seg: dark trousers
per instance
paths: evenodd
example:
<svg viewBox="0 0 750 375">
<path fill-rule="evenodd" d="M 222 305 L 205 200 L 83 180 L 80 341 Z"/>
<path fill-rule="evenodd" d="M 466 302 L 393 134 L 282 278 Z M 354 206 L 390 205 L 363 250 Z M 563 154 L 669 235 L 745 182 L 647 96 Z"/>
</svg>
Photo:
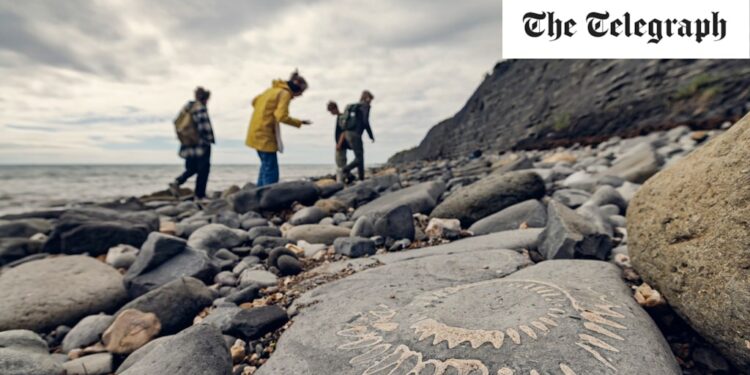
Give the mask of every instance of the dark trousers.
<svg viewBox="0 0 750 375">
<path fill-rule="evenodd" d="M 364 180 L 365 176 L 364 157 L 363 143 L 361 135 L 356 132 L 350 131 L 346 131 L 344 134 L 347 143 L 354 153 L 355 159 L 343 168 L 344 173 L 347 174 L 352 170 L 356 168 L 358 171 L 358 176 L 359 180 Z M 345 161 L 345 149 L 343 160 Z"/>
<path fill-rule="evenodd" d="M 184 184 L 190 177 L 197 174 L 195 193 L 195 198 L 205 198 L 208 179 L 210 171 L 210 148 L 208 148 L 203 156 L 187 157 L 185 160 L 185 170 L 176 180 L 177 184 L 180 185 Z"/>
<path fill-rule="evenodd" d="M 267 152 L 257 151 L 261 162 L 257 184 L 258 187 L 277 183 L 279 180 L 279 169 L 277 156 L 277 152 Z"/>
</svg>

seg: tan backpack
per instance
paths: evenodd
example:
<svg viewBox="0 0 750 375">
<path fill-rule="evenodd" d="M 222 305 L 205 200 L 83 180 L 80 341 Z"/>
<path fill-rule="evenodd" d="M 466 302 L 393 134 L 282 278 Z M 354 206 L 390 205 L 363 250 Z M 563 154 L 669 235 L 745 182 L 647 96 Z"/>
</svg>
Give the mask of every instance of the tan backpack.
<svg viewBox="0 0 750 375">
<path fill-rule="evenodd" d="M 174 122 L 175 130 L 181 145 L 186 146 L 194 146 L 199 144 L 200 138 L 197 127 L 192 118 L 192 113 L 197 106 L 198 102 L 191 102 L 182 108 Z"/>
</svg>

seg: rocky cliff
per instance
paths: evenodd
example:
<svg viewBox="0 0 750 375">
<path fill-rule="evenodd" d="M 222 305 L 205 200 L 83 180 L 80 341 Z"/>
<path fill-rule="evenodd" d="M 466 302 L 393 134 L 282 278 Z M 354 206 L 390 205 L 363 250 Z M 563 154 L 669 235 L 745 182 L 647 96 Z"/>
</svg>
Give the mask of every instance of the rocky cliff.
<svg viewBox="0 0 750 375">
<path fill-rule="evenodd" d="M 512 60 L 498 63 L 461 110 L 453 117 L 438 124 L 431 129 L 418 147 L 394 155 L 388 162 L 395 163 L 458 157 L 476 151 L 505 151 L 517 149 L 538 149 L 570 145 L 578 142 L 586 144 L 597 143 L 612 136 L 630 137 L 683 124 L 698 129 L 715 128 L 724 122 L 737 120 L 747 111 L 750 98 L 750 65 L 740 60 Z"/>
</svg>

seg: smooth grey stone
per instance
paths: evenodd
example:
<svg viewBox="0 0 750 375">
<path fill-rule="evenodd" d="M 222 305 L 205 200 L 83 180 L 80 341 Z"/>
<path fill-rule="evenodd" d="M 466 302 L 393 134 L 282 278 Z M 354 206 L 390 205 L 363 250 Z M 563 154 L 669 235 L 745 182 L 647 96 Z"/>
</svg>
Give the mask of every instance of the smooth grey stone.
<svg viewBox="0 0 750 375">
<path fill-rule="evenodd" d="M 215 218 L 214 223 L 221 224 L 234 229 L 239 229 L 241 226 L 240 215 L 233 211 L 225 210 L 218 213 Z"/>
<path fill-rule="evenodd" d="M 681 371 L 667 343 L 649 316 L 632 298 L 632 292 L 622 281 L 618 267 L 604 262 L 586 261 L 550 261 L 526 268 L 527 262 L 522 255 L 507 251 L 491 250 L 474 253 L 438 256 L 382 266 L 358 273 L 340 281 L 317 288 L 298 299 L 296 304 L 307 306 L 299 311 L 294 323 L 279 340 L 274 354 L 255 374 L 351 374 L 387 372 L 419 373 L 425 369 L 442 369 L 444 374 L 586 374 L 625 373 L 679 375 Z"/>
<path fill-rule="evenodd" d="M 0 348 L 13 348 L 21 351 L 47 354 L 49 350 L 47 343 L 45 342 L 43 338 L 34 332 L 27 330 L 20 329 L 18 330 L 9 330 L 0 332 Z"/>
<path fill-rule="evenodd" d="M 430 216 L 434 218 L 452 218 L 459 219 L 463 227 L 469 227 L 481 219 L 491 215 L 515 204 L 531 199 L 541 199 L 545 194 L 545 185 L 540 176 L 533 172 L 523 171 L 517 171 L 504 174 L 493 174 L 469 186 L 464 187 L 452 194 L 436 207 Z"/>
<path fill-rule="evenodd" d="M 209 222 L 206 220 L 199 221 L 195 221 L 185 222 L 186 221 L 181 222 L 176 225 L 176 235 L 182 238 L 189 238 L 194 232 L 203 227 L 209 225 Z"/>
<path fill-rule="evenodd" d="M 191 277 L 183 277 L 147 293 L 130 302 L 121 308 L 114 316 L 127 309 L 134 309 L 144 312 L 155 313 L 160 320 L 162 327 L 160 334 L 170 334 L 175 333 L 191 325 L 196 315 L 204 308 L 211 305 L 215 294 L 199 280 Z"/>
<path fill-rule="evenodd" d="M 62 342 L 62 352 L 67 353 L 74 349 L 84 348 L 98 342 L 104 332 L 114 321 L 114 317 L 110 315 L 99 314 L 97 315 L 91 315 L 86 317 L 76 324 L 64 338 Z"/>
<path fill-rule="evenodd" d="M 344 222 L 347 221 L 347 216 L 343 213 L 335 213 L 333 217 L 334 223 L 335 225 L 339 225 Z"/>
<path fill-rule="evenodd" d="M 602 174 L 620 177 L 628 181 L 635 183 L 642 183 L 658 172 L 663 164 L 663 161 L 657 153 L 652 145 L 647 143 L 642 143 L 633 147 L 613 162 L 612 167 Z"/>
<path fill-rule="evenodd" d="M 338 192 L 331 197 L 341 202 L 348 207 L 358 207 L 375 199 L 379 196 L 378 192 L 371 187 L 361 183 L 356 185 L 348 187 Z"/>
<path fill-rule="evenodd" d="M 0 300 L 3 306 L 0 310 L 0 330 L 19 329 L 28 329 L 41 332 L 54 328 L 62 324 L 70 324 L 76 322 L 86 316 L 115 308 L 125 301 L 126 295 L 121 275 L 115 269 L 93 258 L 85 256 L 63 256 L 29 262 L 4 271 L 0 275 Z"/>
<path fill-rule="evenodd" d="M 329 245 L 333 243 L 336 238 L 343 237 L 348 237 L 350 234 L 350 229 L 335 226 L 321 225 L 312 224 L 314 225 L 303 225 L 294 227 L 285 233 L 285 237 L 295 242 L 302 240 L 312 244 L 324 244 Z"/>
<path fill-rule="evenodd" d="M 153 348 L 126 370 L 119 373 L 123 375 L 158 374 L 205 375 L 225 375 L 231 373 L 232 363 L 229 351 L 219 330 L 207 324 L 197 324 L 177 334 L 164 343 Z"/>
<path fill-rule="evenodd" d="M 351 231 L 351 236 L 356 237 L 366 237 L 364 238 L 370 237 L 374 235 L 374 224 L 372 220 L 367 216 L 360 216 L 356 221 Z"/>
<path fill-rule="evenodd" d="M 640 189 L 641 185 L 627 182 L 617 189 L 618 193 L 622 196 L 625 201 L 629 203 L 634 196 L 636 192 Z"/>
<path fill-rule="evenodd" d="M 600 186 L 605 186 L 603 185 L 610 186 L 616 188 L 621 186 L 626 182 L 628 182 L 626 180 L 620 177 L 614 176 L 604 175 L 598 177 L 597 182 Z"/>
<path fill-rule="evenodd" d="M 174 335 L 169 335 L 156 338 L 154 340 L 150 341 L 129 355 L 127 357 L 117 369 L 116 374 L 120 374 L 129 368 L 139 360 L 147 354 L 157 347 L 162 345 L 169 341 Z"/>
<path fill-rule="evenodd" d="M 318 185 L 318 187 L 320 190 L 320 197 L 323 198 L 328 198 L 339 191 L 343 190 L 345 187 L 344 183 L 339 182 L 335 182 L 337 183 L 327 184 L 322 186 Z"/>
<path fill-rule="evenodd" d="M 126 282 L 147 271 L 156 268 L 185 250 L 187 242 L 183 239 L 157 232 L 152 232 L 142 246 L 137 256 L 135 261 L 126 273 L 124 277 Z"/>
<path fill-rule="evenodd" d="M 102 375 L 111 374 L 113 369 L 113 355 L 110 353 L 96 353 L 63 363 L 63 368 L 67 371 L 67 375 Z"/>
<path fill-rule="evenodd" d="M 598 232 L 606 235 L 612 238 L 614 235 L 614 229 L 608 219 L 608 214 L 601 210 L 601 208 L 589 202 L 575 210 L 575 211 L 597 229 Z"/>
<path fill-rule="evenodd" d="M 610 186 L 600 186 L 591 197 L 591 202 L 599 206 L 603 206 L 611 204 L 617 206 L 621 211 L 614 214 L 618 214 L 625 211 L 627 209 L 628 203 L 616 189 Z"/>
<path fill-rule="evenodd" d="M 546 208 L 542 203 L 537 200 L 529 200 L 509 207 L 499 212 L 482 219 L 473 224 L 468 230 L 472 232 L 476 235 L 480 235 L 517 229 L 524 223 L 530 228 L 543 228 L 546 224 Z"/>
<path fill-rule="evenodd" d="M 239 285 L 240 288 L 244 288 L 248 286 L 255 285 L 262 287 L 266 287 L 276 285 L 278 280 L 278 277 L 272 273 L 262 270 L 245 270 L 240 274 Z"/>
<path fill-rule="evenodd" d="M 48 234 L 52 229 L 50 220 L 30 218 L 31 219 L 24 219 L 8 221 L 9 220 L 0 220 L 0 237 L 19 237 L 28 238 L 38 233 Z"/>
<path fill-rule="evenodd" d="M 228 200 L 236 212 L 243 214 L 249 211 L 277 211 L 291 207 L 293 203 L 298 202 L 305 205 L 313 205 L 320 195 L 320 192 L 317 186 L 312 182 L 308 181 L 291 181 L 278 183 L 261 187 L 248 187 L 244 188 L 238 192 L 229 196 Z"/>
<path fill-rule="evenodd" d="M 359 258 L 368 255 L 372 255 L 376 253 L 375 243 L 370 239 L 359 237 L 347 237 L 345 238 L 339 238 L 334 241 L 334 248 L 337 253 L 353 258 Z"/>
<path fill-rule="evenodd" d="M 0 265 L 8 264 L 24 258 L 35 253 L 39 252 L 43 245 L 43 244 L 27 238 L 12 237 L 10 238 L 0 238 Z"/>
<path fill-rule="evenodd" d="M 604 217 L 614 216 L 615 215 L 619 215 L 621 211 L 619 207 L 613 204 L 606 204 L 608 205 L 598 206 L 599 210 Z"/>
<path fill-rule="evenodd" d="M 334 226 L 335 224 L 335 220 L 331 217 L 326 217 L 322 219 L 316 224 L 330 226 Z"/>
<path fill-rule="evenodd" d="M 437 182 L 429 182 L 402 189 L 395 192 L 386 194 L 371 202 L 358 208 L 351 217 L 355 220 L 363 216 L 367 216 L 375 220 L 391 210 L 404 205 L 408 206 L 414 213 L 418 213 L 429 214 L 435 207 L 438 200 L 446 188 L 445 184 L 441 181 Z"/>
<path fill-rule="evenodd" d="M 237 277 L 232 272 L 228 271 L 223 271 L 219 273 L 214 277 L 214 282 L 221 285 L 228 286 L 236 286 L 238 282 Z"/>
<path fill-rule="evenodd" d="M 412 250 L 405 252 L 394 253 L 372 256 L 382 263 L 387 264 L 433 256 L 454 254 L 461 253 L 472 253 L 477 251 L 494 250 L 514 250 L 519 252 L 524 249 L 531 250 L 536 249 L 543 229 L 537 228 L 515 230 L 495 233 L 486 235 L 470 237 L 443 245 Z"/>
<path fill-rule="evenodd" d="M 572 174 L 563 180 L 562 185 L 567 188 L 587 191 L 588 192 L 593 192 L 598 184 L 598 178 L 591 174 L 584 171 L 579 171 Z"/>
<path fill-rule="evenodd" d="M 260 246 L 267 249 L 270 249 L 278 247 L 282 247 L 290 243 L 294 242 L 287 238 L 275 237 L 263 236 L 259 236 L 253 240 L 253 246 Z"/>
<path fill-rule="evenodd" d="M 222 333 L 247 340 L 253 340 L 258 338 L 283 326 L 289 319 L 285 310 L 275 305 L 270 305 L 248 309 L 243 309 L 238 307 L 220 308 L 215 310 L 204 319 L 202 323 L 214 326 L 222 332 Z"/>
<path fill-rule="evenodd" d="M 114 268 L 121 268 L 128 269 L 135 263 L 137 255 L 138 255 L 139 249 L 129 245 L 119 245 L 109 249 L 105 258 L 105 262 Z"/>
<path fill-rule="evenodd" d="M 345 228 L 352 229 L 354 226 L 355 222 L 351 221 L 344 221 L 338 224 L 338 225 Z"/>
<path fill-rule="evenodd" d="M 262 226 L 253 228 L 248 231 L 248 237 L 250 241 L 254 241 L 257 238 L 262 236 L 269 237 L 281 237 L 282 235 L 281 231 L 275 227 Z"/>
<path fill-rule="evenodd" d="M 552 198 L 564 204 L 569 207 L 574 209 L 579 207 L 591 199 L 592 194 L 584 190 L 576 189 L 564 189 L 556 191 L 552 196 Z"/>
<path fill-rule="evenodd" d="M 396 241 L 389 247 L 388 251 L 393 252 L 401 251 L 407 249 L 412 243 L 413 242 L 408 239 L 404 239 Z"/>
<path fill-rule="evenodd" d="M 246 302 L 250 302 L 259 297 L 259 287 L 256 285 L 251 285 L 244 288 L 234 292 L 225 297 L 225 301 L 233 303 L 238 306 Z"/>
<path fill-rule="evenodd" d="M 612 249 L 611 236 L 601 232 L 599 228 L 571 209 L 559 202 L 551 200 L 548 205 L 548 222 L 541 236 L 538 251 L 547 259 L 568 259 L 584 257 L 595 257 L 599 259 L 607 259 Z"/>
<path fill-rule="evenodd" d="M 627 228 L 627 221 L 625 217 L 620 215 L 613 215 L 608 217 L 608 220 L 613 227 Z"/>
<path fill-rule="evenodd" d="M 262 218 L 246 218 L 248 219 L 244 219 L 241 223 L 241 228 L 247 230 L 249 230 L 253 228 L 260 227 L 268 226 L 269 224 L 267 220 Z"/>
<path fill-rule="evenodd" d="M 314 206 L 306 207 L 297 212 L 290 218 L 289 223 L 296 226 L 296 225 L 313 224 L 318 223 L 322 219 L 327 216 L 326 212 L 319 208 Z"/>
<path fill-rule="evenodd" d="M 287 276 L 291 276 L 296 275 L 302 272 L 303 268 L 302 264 L 296 257 L 288 255 L 282 255 L 277 259 L 276 266 L 282 275 Z"/>
<path fill-rule="evenodd" d="M 0 372 L 4 375 L 27 375 L 31 374 L 38 375 L 60 375 L 64 373 L 64 369 L 60 363 L 47 353 L 30 353 L 10 348 L 0 348 Z"/>
<path fill-rule="evenodd" d="M 374 226 L 375 234 L 383 237 L 387 240 L 398 240 L 405 239 L 414 240 L 415 236 L 415 228 L 413 220 L 413 214 L 409 206 L 399 206 L 388 211 L 375 221 Z"/>
<path fill-rule="evenodd" d="M 230 228 L 221 224 L 210 224 L 200 228 L 191 234 L 188 240 L 187 245 L 195 249 L 206 251 L 210 256 L 216 251 L 223 248 L 233 248 L 241 245 L 248 240 L 248 235 L 246 231 Z"/>
<path fill-rule="evenodd" d="M 147 270 L 146 272 L 136 275 L 126 275 L 124 283 L 131 298 L 135 298 L 175 280 L 185 277 L 192 277 L 200 280 L 206 283 L 210 283 L 220 268 L 218 264 L 214 263 L 205 252 L 193 249 L 188 247 L 177 255 L 155 268 Z"/>
<path fill-rule="evenodd" d="M 64 373 L 61 363 L 49 355 L 47 344 L 40 336 L 33 332 L 26 330 L 12 330 L 8 331 L 0 332 L 0 372 L 4 375 L 59 375 Z"/>
<path fill-rule="evenodd" d="M 228 260 L 234 262 L 240 261 L 240 257 L 232 252 L 226 249 L 220 249 L 214 254 L 214 258 L 221 260 Z"/>
</svg>

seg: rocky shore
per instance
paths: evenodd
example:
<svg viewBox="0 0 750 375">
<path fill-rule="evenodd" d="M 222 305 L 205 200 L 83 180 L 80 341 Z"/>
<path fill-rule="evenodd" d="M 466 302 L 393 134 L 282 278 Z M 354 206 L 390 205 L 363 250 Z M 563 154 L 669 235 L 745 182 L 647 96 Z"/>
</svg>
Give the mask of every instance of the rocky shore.
<svg viewBox="0 0 750 375">
<path fill-rule="evenodd" d="M 694 131 L 684 126 L 629 139 L 612 138 L 597 145 L 467 156 L 394 165 L 371 171 L 369 180 L 345 187 L 328 176 L 258 188 L 251 184 L 217 193 L 202 207 L 191 201 L 189 189 L 178 201 L 165 192 L 103 204 L 8 216 L 0 219 L 0 374 L 260 374 L 733 374 L 750 372 L 750 242 L 748 232 L 750 117 L 720 130 Z"/>
</svg>

